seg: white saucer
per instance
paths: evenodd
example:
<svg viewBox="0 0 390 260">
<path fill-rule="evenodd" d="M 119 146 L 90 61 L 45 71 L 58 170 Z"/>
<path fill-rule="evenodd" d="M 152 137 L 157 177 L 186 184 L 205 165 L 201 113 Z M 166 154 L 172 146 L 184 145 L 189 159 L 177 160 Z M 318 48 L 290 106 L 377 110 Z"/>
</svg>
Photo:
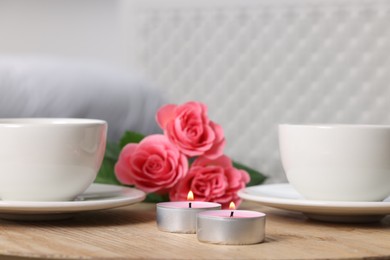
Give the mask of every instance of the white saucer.
<svg viewBox="0 0 390 260">
<path fill-rule="evenodd" d="M 142 201 L 146 196 L 144 192 L 133 188 L 123 187 L 114 185 L 102 184 L 96 184 L 94 183 L 82 194 L 77 197 L 74 201 L 46 202 L 24 201 L 0 201 L 0 218 L 16 220 L 50 220 L 67 218 L 76 213 L 82 212 L 107 209 L 129 205 Z"/>
<path fill-rule="evenodd" d="M 284 183 L 286 184 L 274 184 L 254 186 L 243 189 L 238 194 L 241 198 L 252 201 L 258 202 L 264 205 L 277 208 L 294 211 L 301 212 L 310 218 L 318 220 L 334 222 L 368 222 L 377 221 L 383 218 L 385 215 L 390 214 L 390 197 L 383 201 L 379 202 L 356 202 L 334 201 L 326 201 L 310 200 L 304 199 L 290 184 Z"/>
</svg>

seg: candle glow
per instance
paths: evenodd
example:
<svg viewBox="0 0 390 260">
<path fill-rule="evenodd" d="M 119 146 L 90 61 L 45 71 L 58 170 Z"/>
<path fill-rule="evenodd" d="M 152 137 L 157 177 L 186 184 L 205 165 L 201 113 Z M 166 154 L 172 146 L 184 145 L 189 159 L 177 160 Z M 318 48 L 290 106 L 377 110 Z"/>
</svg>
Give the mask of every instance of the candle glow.
<svg viewBox="0 0 390 260">
<path fill-rule="evenodd" d="M 230 217 L 233 217 L 234 211 L 236 207 L 235 208 L 235 203 L 232 201 L 229 205 L 229 209 L 231 209 L 232 210 L 230 214 Z"/>
<path fill-rule="evenodd" d="M 187 199 L 189 201 L 193 201 L 194 199 L 194 195 L 192 191 L 191 190 L 188 192 Z M 189 202 L 189 208 L 192 208 L 192 204 L 193 203 Z"/>
<path fill-rule="evenodd" d="M 193 201 L 194 199 L 194 195 L 192 191 L 191 190 L 188 192 L 187 199 L 189 201 Z"/>
</svg>

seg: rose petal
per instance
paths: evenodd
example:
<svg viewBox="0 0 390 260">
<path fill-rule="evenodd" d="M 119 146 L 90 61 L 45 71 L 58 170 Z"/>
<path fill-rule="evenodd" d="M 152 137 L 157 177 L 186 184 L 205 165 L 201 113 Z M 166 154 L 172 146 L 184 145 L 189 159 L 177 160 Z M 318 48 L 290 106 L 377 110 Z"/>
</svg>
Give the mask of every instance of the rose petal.
<svg viewBox="0 0 390 260">
<path fill-rule="evenodd" d="M 114 167 L 114 170 L 116 178 L 122 183 L 130 185 L 134 183 L 134 181 L 131 175 L 131 169 L 130 164 L 131 158 L 138 146 L 137 144 L 131 143 L 125 146 L 122 150 L 120 154 L 117 162 Z"/>
<path fill-rule="evenodd" d="M 223 130 L 221 126 L 212 122 L 210 122 L 210 125 L 213 129 L 215 134 L 215 138 L 216 140 L 211 148 L 207 151 L 203 154 L 211 159 L 214 159 L 222 155 L 226 142 L 224 136 Z"/>
<path fill-rule="evenodd" d="M 155 146 L 166 145 L 171 146 L 170 142 L 169 141 L 166 137 L 166 136 L 159 134 L 153 134 L 155 135 L 150 135 L 145 138 L 139 143 L 140 147 L 142 147 L 141 150 L 145 145 L 146 147 L 151 146 Z"/>
<path fill-rule="evenodd" d="M 192 165 L 195 166 L 203 166 L 218 165 L 224 168 L 229 168 L 233 166 L 232 163 L 231 159 L 227 156 L 225 155 L 223 155 L 215 159 L 211 159 L 207 157 L 203 156 L 199 157 L 194 161 Z"/>
<path fill-rule="evenodd" d="M 186 175 L 188 168 L 188 160 L 169 140 L 165 135 L 150 135 L 145 138 L 138 144 L 122 150 L 121 154 L 116 166 L 118 178 L 121 182 L 134 184 L 138 188 L 147 192 L 156 192 L 161 193 L 166 192 L 175 185 L 181 179 Z M 126 153 L 126 151 L 130 151 L 132 153 Z"/>
<path fill-rule="evenodd" d="M 122 163 L 116 163 L 114 169 L 116 178 L 122 183 L 125 184 L 130 185 L 134 184 L 134 181 L 130 172 L 130 170 L 128 166 Z"/>
<path fill-rule="evenodd" d="M 177 107 L 176 105 L 172 104 L 167 104 L 159 109 L 156 115 L 156 120 L 160 128 L 164 129 L 166 128 L 166 124 L 171 121 L 174 120 L 175 116 L 175 110 Z"/>
<path fill-rule="evenodd" d="M 204 156 L 197 158 L 192 165 L 187 175 L 171 190 L 169 195 L 171 200 L 186 200 L 186 197 L 189 190 L 193 190 L 196 200 L 200 200 L 211 201 L 221 203 L 223 208 L 228 208 L 229 204 L 231 201 L 235 202 L 237 206 L 241 203 L 241 201 L 237 194 L 239 190 L 245 187 L 245 183 L 249 180 L 249 176 L 245 171 L 234 168 L 231 160 L 228 156 L 224 155 L 212 160 Z"/>
</svg>

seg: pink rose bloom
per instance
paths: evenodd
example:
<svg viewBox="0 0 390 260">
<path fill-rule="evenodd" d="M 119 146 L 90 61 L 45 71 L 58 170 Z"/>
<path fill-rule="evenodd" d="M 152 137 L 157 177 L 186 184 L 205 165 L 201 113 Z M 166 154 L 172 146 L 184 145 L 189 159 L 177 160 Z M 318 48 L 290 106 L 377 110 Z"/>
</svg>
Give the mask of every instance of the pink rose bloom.
<svg viewBox="0 0 390 260">
<path fill-rule="evenodd" d="M 211 159 L 217 158 L 223 154 L 223 149 L 225 144 L 225 140 L 223 130 L 221 126 L 208 119 L 207 112 L 207 106 L 199 102 L 188 102 L 182 105 L 177 105 L 169 104 L 161 107 L 157 113 L 157 122 L 171 142 L 175 144 L 181 152 L 190 157 L 199 156 L 203 155 Z"/>
<path fill-rule="evenodd" d="M 237 169 L 233 167 L 231 159 L 224 155 L 214 160 L 211 160 L 204 157 L 200 157 L 194 161 L 188 173 L 170 192 L 170 200 L 175 201 L 185 200 L 190 189 L 194 194 L 195 200 L 215 202 L 222 204 L 222 208 L 228 208 L 231 201 L 232 201 L 238 206 L 241 202 L 241 200 L 236 193 L 245 186 L 249 182 L 250 178 L 246 171 Z"/>
<path fill-rule="evenodd" d="M 176 185 L 177 182 L 184 177 L 188 170 L 188 159 L 163 135 L 150 135 L 142 140 L 139 144 L 132 143 L 128 144 L 122 149 L 115 167 L 115 173 L 117 178 L 121 183 L 129 185 L 134 185 L 141 190 L 149 193 L 154 192 L 162 193 L 166 192 L 171 188 Z"/>
</svg>

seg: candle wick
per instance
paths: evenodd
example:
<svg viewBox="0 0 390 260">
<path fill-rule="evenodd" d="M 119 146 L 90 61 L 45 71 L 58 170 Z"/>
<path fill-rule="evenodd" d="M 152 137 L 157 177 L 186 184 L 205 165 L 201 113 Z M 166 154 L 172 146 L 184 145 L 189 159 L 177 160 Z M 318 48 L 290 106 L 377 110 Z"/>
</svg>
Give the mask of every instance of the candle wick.
<svg viewBox="0 0 390 260">
<path fill-rule="evenodd" d="M 193 203 L 189 202 L 189 208 L 192 208 L 192 204 Z"/>
<path fill-rule="evenodd" d="M 233 217 L 234 211 L 231 211 L 230 217 Z"/>
</svg>

